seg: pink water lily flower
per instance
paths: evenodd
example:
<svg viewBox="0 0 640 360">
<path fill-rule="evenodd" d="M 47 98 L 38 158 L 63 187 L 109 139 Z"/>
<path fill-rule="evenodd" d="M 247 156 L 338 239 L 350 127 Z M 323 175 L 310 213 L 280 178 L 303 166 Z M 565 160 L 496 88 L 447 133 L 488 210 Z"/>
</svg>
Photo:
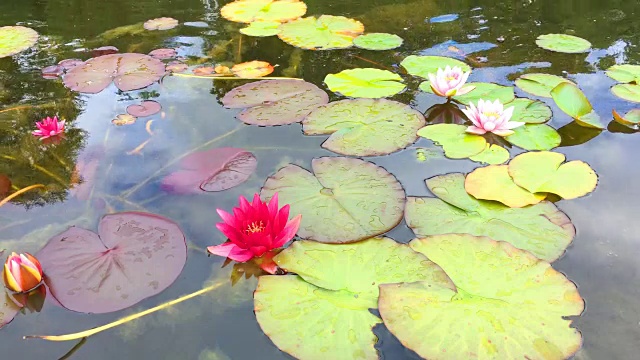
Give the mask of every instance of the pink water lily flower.
<svg viewBox="0 0 640 360">
<path fill-rule="evenodd" d="M 443 71 L 440 67 L 435 75 L 432 73 L 428 74 L 431 88 L 435 94 L 449 98 L 453 96 L 466 94 L 476 88 L 473 86 L 467 86 L 463 87 L 467 80 L 471 72 L 463 72 L 460 67 L 453 67 L 447 66 Z"/>
<path fill-rule="evenodd" d="M 39 261 L 29 253 L 17 254 L 14 252 L 7 259 L 4 266 L 3 277 L 5 285 L 8 289 L 16 293 L 29 292 L 41 284 L 43 277 L 43 271 Z"/>
<path fill-rule="evenodd" d="M 36 122 L 36 127 L 39 129 L 32 132 L 33 135 L 38 137 L 42 140 L 62 134 L 65 130 L 65 120 L 60 121 L 57 116 L 52 117 L 54 118 L 49 117 L 45 118 L 38 122 Z"/>
<path fill-rule="evenodd" d="M 472 103 L 462 111 L 474 125 L 466 128 L 466 132 L 481 135 L 490 132 L 500 136 L 507 136 L 514 133 L 513 129 L 526 124 L 523 122 L 518 122 L 510 121 L 515 107 L 504 109 L 503 105 L 499 100 L 495 100 L 495 102 L 479 100 L 476 108 Z"/>
<path fill-rule="evenodd" d="M 267 272 L 275 273 L 277 266 L 270 260 L 273 255 L 272 251 L 280 248 L 292 239 L 300 226 L 301 214 L 289 220 L 290 205 L 286 205 L 278 209 L 278 194 L 276 193 L 267 204 L 261 200 L 258 194 L 254 195 L 253 202 L 249 203 L 242 195 L 239 199 L 240 206 L 233 209 L 233 215 L 221 209 L 216 209 L 223 221 L 215 226 L 230 240 L 220 245 L 207 247 L 207 250 L 212 254 L 223 256 L 239 262 L 246 262 L 254 258 L 264 257 L 267 261 L 259 261 L 261 267 Z"/>
</svg>

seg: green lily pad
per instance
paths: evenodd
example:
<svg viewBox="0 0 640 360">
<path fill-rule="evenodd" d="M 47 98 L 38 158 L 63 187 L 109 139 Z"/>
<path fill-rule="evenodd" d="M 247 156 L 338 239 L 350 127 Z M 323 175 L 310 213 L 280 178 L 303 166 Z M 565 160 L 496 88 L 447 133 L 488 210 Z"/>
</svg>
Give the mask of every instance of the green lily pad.
<svg viewBox="0 0 640 360">
<path fill-rule="evenodd" d="M 330 245 L 307 241 L 298 241 L 274 258 L 280 266 L 299 275 L 275 276 L 261 276 L 254 296 L 255 312 L 258 323 L 278 348 L 299 359 L 379 359 L 374 346 L 377 340 L 371 329 L 382 321 L 368 310 L 378 306 L 378 285 L 403 281 L 421 281 L 434 286 L 453 287 L 445 272 L 424 256 L 388 238 L 373 238 L 353 244 Z"/>
<path fill-rule="evenodd" d="M 464 188 L 465 178 L 462 173 L 453 173 L 436 176 L 426 180 L 427 187 L 439 198 L 421 197 L 409 197 L 405 210 L 405 219 L 407 224 L 418 237 L 455 233 L 465 233 L 477 236 L 488 236 L 494 239 L 508 242 L 521 249 L 529 251 L 541 259 L 552 261 L 561 256 L 575 235 L 575 229 L 568 217 L 550 202 L 544 200 L 538 204 L 521 208 L 510 208 L 498 202 L 478 200 L 469 195 Z"/>
<path fill-rule="evenodd" d="M 491 165 L 489 166 L 477 168 L 466 176 L 465 183 L 465 190 L 477 199 L 498 201 L 512 208 L 518 208 L 539 203 L 546 197 L 546 194 L 534 194 L 515 184 L 509 175 L 507 165 Z"/>
<path fill-rule="evenodd" d="M 14 55 L 23 51 L 33 46 L 37 41 L 39 36 L 37 32 L 33 29 L 21 26 L 4 26 L 0 28 L 0 58 Z"/>
<path fill-rule="evenodd" d="M 515 85 L 522 90 L 533 95 L 543 97 L 551 98 L 551 90 L 561 83 L 565 82 L 574 84 L 571 81 L 562 77 L 548 74 L 538 73 L 532 73 L 528 74 L 524 74 L 515 80 Z"/>
<path fill-rule="evenodd" d="M 561 141 L 561 137 L 555 129 L 545 124 L 526 124 L 523 126 L 513 129 L 514 133 L 504 138 L 512 144 L 526 150 L 550 150 L 560 145 Z"/>
<path fill-rule="evenodd" d="M 307 135 L 331 135 L 322 145 L 322 147 L 340 154 L 354 156 L 376 156 L 388 154 L 403 149 L 416 141 L 418 137 L 415 133 L 426 124 L 422 114 L 409 106 L 398 102 L 384 99 L 356 99 L 337 101 L 318 108 L 306 117 L 303 122 L 303 132 Z"/>
<path fill-rule="evenodd" d="M 393 34 L 385 33 L 369 33 L 367 34 L 361 35 L 355 38 L 353 42 L 356 47 L 368 50 L 388 50 L 396 48 L 402 45 L 403 39 L 397 35 Z"/>
<path fill-rule="evenodd" d="M 633 82 L 638 83 L 640 79 L 640 65 L 623 64 L 621 65 L 614 65 L 607 69 L 606 72 L 607 76 L 617 81 L 624 83 L 629 83 Z"/>
<path fill-rule="evenodd" d="M 305 49 L 314 50 L 324 50 L 346 48 L 353 46 L 353 39 L 364 32 L 364 25 L 359 21 L 340 16 L 324 15 L 317 18 L 313 17 L 300 18 L 280 25 L 281 32 L 277 35 L 283 41 L 293 46 Z"/>
<path fill-rule="evenodd" d="M 220 13 L 222 17 L 230 21 L 244 23 L 250 23 L 256 21 L 271 21 L 284 22 L 299 18 L 306 13 L 307 7 L 305 3 L 301 1 L 283 0 L 237 0 L 227 4 L 220 9 Z"/>
<path fill-rule="evenodd" d="M 301 237 L 329 243 L 339 243 L 357 241 L 384 233 L 393 228 L 401 221 L 405 202 L 405 191 L 394 176 L 381 167 L 369 162 L 354 158 L 338 157 L 321 157 L 312 160 L 313 173 L 296 165 L 290 164 L 282 168 L 266 180 L 261 192 L 262 200 L 269 200 L 277 191 L 280 202 L 290 204 L 292 214 L 302 214 L 302 221 L 297 234 Z"/>
<path fill-rule="evenodd" d="M 633 109 L 628 112 L 623 116 L 621 115 L 614 109 L 612 112 L 613 117 L 615 121 L 621 124 L 632 128 L 637 127 L 640 122 L 640 109 Z"/>
<path fill-rule="evenodd" d="M 510 156 L 509 151 L 501 146 L 494 144 L 489 145 L 487 142 L 484 152 L 483 151 L 476 155 L 469 157 L 470 160 L 477 162 L 489 164 L 494 165 L 501 164 L 509 160 Z"/>
<path fill-rule="evenodd" d="M 464 234 L 453 234 L 413 240 L 410 245 L 413 249 L 422 253 L 441 266 L 453 280 L 455 287 L 439 286 L 422 282 L 382 285 L 380 289 L 379 310 L 386 326 L 402 343 L 423 358 L 436 360 L 459 359 L 532 359 L 561 360 L 569 358 L 579 350 L 582 344 L 582 335 L 566 317 L 580 315 L 584 309 L 584 303 L 576 286 L 561 273 L 552 268 L 550 264 L 504 242 L 498 242 L 486 237 L 476 237 Z"/>
<path fill-rule="evenodd" d="M 277 21 L 254 21 L 256 22 L 251 22 L 248 26 L 239 30 L 243 34 L 248 36 L 261 37 L 266 37 L 276 35 L 281 31 L 279 27 L 281 23 Z"/>
<path fill-rule="evenodd" d="M 597 175 L 587 163 L 580 161 L 571 161 L 564 164 L 565 156 L 559 153 L 545 151 L 541 152 L 534 152 L 524 153 L 517 156 L 509 163 L 509 174 L 515 183 L 531 192 L 546 192 L 553 193 L 565 199 L 571 199 L 583 196 L 594 190 L 597 184 Z"/>
<path fill-rule="evenodd" d="M 513 115 L 510 121 L 518 122 L 522 122 L 530 124 L 539 124 L 544 123 L 550 120 L 552 116 L 551 108 L 541 101 L 528 99 L 529 98 L 517 98 L 508 104 L 509 107 L 513 106 L 514 108 Z"/>
<path fill-rule="evenodd" d="M 599 116 L 595 113 L 591 104 L 582 91 L 574 84 L 564 82 L 556 86 L 551 92 L 552 97 L 557 106 L 564 112 L 576 120 L 577 123 L 582 126 L 595 128 L 604 129 L 604 125 L 601 122 Z"/>
<path fill-rule="evenodd" d="M 544 34 L 546 35 L 541 35 L 537 38 L 536 43 L 538 46 L 544 49 L 556 52 L 567 53 L 581 53 L 589 51 L 591 44 L 590 42 L 582 38 L 570 35 L 562 34 Z"/>
<path fill-rule="evenodd" d="M 479 154 L 485 150 L 487 143 L 484 137 L 468 133 L 466 131 L 467 126 L 454 124 L 436 124 L 429 125 L 421 129 L 416 133 L 420 136 L 424 137 L 433 141 L 438 145 L 442 146 L 446 156 L 453 159 L 457 159 L 468 158 Z"/>
<path fill-rule="evenodd" d="M 405 89 L 405 84 L 402 83 L 402 78 L 398 75 L 390 71 L 372 68 L 357 68 L 342 71 L 336 74 L 329 74 L 325 77 L 324 81 L 330 90 L 346 96 L 365 98 L 381 98 L 394 95 Z"/>
<path fill-rule="evenodd" d="M 640 85 L 634 84 L 618 84 L 611 87 L 611 92 L 615 95 L 625 100 L 633 102 L 640 102 Z"/>
<path fill-rule="evenodd" d="M 439 56 L 424 56 L 410 55 L 403 60 L 400 65 L 406 69 L 409 74 L 427 79 L 430 73 L 435 74 L 439 68 L 443 69 L 447 66 L 454 67 L 460 67 L 464 73 L 471 70 L 470 66 L 463 62 L 452 58 Z"/>
<path fill-rule="evenodd" d="M 475 87 L 475 89 L 468 93 L 463 95 L 453 97 L 453 99 L 463 104 L 468 105 L 471 103 L 477 104 L 478 100 L 482 99 L 491 101 L 500 100 L 501 103 L 505 104 L 515 100 L 514 89 L 510 86 L 504 86 L 492 83 L 475 82 L 471 82 L 466 85 Z"/>
</svg>

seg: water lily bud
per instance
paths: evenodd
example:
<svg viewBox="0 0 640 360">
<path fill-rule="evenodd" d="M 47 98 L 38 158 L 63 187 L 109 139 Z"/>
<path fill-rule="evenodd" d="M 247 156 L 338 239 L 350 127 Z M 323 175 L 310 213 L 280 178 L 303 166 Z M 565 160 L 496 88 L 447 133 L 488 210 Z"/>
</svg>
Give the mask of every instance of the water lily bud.
<svg viewBox="0 0 640 360">
<path fill-rule="evenodd" d="M 43 276 L 42 268 L 38 260 L 28 253 L 20 254 L 12 253 L 5 262 L 3 275 L 5 286 L 11 291 L 20 293 L 30 291 L 37 287 L 41 284 Z"/>
</svg>

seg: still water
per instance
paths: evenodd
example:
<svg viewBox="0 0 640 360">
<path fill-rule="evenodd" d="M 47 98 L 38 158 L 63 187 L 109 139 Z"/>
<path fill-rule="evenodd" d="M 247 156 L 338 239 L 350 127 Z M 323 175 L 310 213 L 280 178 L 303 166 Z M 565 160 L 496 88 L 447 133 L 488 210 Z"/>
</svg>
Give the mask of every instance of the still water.
<svg viewBox="0 0 640 360">
<path fill-rule="evenodd" d="M 223 108 L 218 99 L 240 82 L 170 77 L 141 91 L 122 93 L 113 87 L 96 95 L 80 95 L 65 89 L 61 82 L 41 79 L 39 69 L 63 59 L 92 57 L 84 50 L 111 44 L 124 52 L 146 53 L 158 47 L 173 47 L 196 63 L 235 63 L 258 59 L 277 65 L 274 76 L 300 77 L 321 87 L 325 75 L 350 68 L 383 66 L 398 70 L 400 61 L 409 54 L 452 56 L 465 60 L 476 67 L 470 80 L 509 84 L 523 72 L 541 72 L 570 77 L 585 92 L 607 125 L 613 108 L 623 114 L 634 107 L 608 92 L 614 83 L 602 70 L 616 63 L 640 64 L 640 2 L 581 0 L 460 1 L 422 0 L 326 1 L 308 0 L 308 15 L 330 14 L 348 16 L 363 22 L 367 32 L 390 32 L 406 40 L 399 49 L 380 52 L 362 50 L 300 51 L 273 37 L 263 39 L 240 37 L 237 24 L 219 18 L 219 8 L 227 2 L 212 0 L 113 0 L 108 2 L 76 0 L 0 0 L 0 26 L 19 24 L 33 28 L 42 35 L 36 47 L 17 56 L 0 59 L 0 109 L 21 105 L 43 105 L 24 109 L 15 123 L 0 119 L 0 153 L 17 160 L 0 159 L 0 173 L 9 174 L 18 188 L 49 180 L 31 164 L 51 170 L 60 179 L 71 179 L 75 163 L 96 167 L 90 201 L 82 201 L 68 192 L 69 180 L 43 198 L 28 194 L 0 210 L 0 249 L 35 252 L 52 236 L 75 224 L 95 230 L 99 217 L 108 211 L 141 210 L 160 214 L 179 222 L 189 241 L 189 257 L 185 268 L 172 287 L 121 312 L 99 315 L 72 313 L 47 302 L 42 312 L 19 316 L 0 332 L 1 358 L 58 359 L 75 345 L 22 339 L 22 335 L 67 333 L 92 328 L 202 288 L 208 282 L 230 278 L 232 265 L 222 267 L 224 260 L 206 256 L 205 247 L 225 241 L 214 225 L 218 220 L 215 208 L 231 209 L 239 195 L 250 196 L 259 189 L 266 177 L 288 162 L 307 167 L 313 157 L 335 154 L 319 148 L 325 137 L 302 136 L 299 124 L 267 128 L 244 125 L 234 118 L 237 111 Z M 576 283 L 588 307 L 574 323 L 584 336 L 584 346 L 576 359 L 636 359 L 640 351 L 640 224 L 636 216 L 640 194 L 635 178 L 640 176 L 638 134 L 605 131 L 585 142 L 593 133 L 584 130 L 564 139 L 558 151 L 589 163 L 599 176 L 598 188 L 589 196 L 556 204 L 571 218 L 578 231 L 573 243 L 554 267 Z M 259 329 L 253 313 L 252 295 L 257 279 L 251 278 L 228 284 L 206 295 L 88 339 L 71 358 L 84 359 L 289 359 Z M 198 146 L 234 146 L 252 151 L 258 159 L 258 169 L 247 182 L 226 192 L 183 196 L 164 194 L 158 182 L 174 163 L 173 159 Z M 423 180 L 437 174 L 472 171 L 479 164 L 464 160 L 448 160 L 432 142 L 422 138 L 414 146 L 389 156 L 367 158 L 396 175 L 410 196 L 429 196 Z M 51 155 L 44 155 L 38 147 L 14 134 L 29 133 L 35 120 L 58 113 L 72 124 L 64 143 Z M 547 33 L 571 33 L 589 40 L 594 46 L 590 53 L 574 55 L 551 53 L 535 46 L 535 37 Z M 153 116 L 149 134 L 143 121 L 117 128 L 110 121 L 129 105 L 149 97 L 163 104 L 163 113 Z M 129 33 L 109 30 L 163 16 L 198 23 L 168 32 Z M 380 339 L 377 345 L 385 359 L 418 359 L 385 330 L 375 329 Z M 392 98 L 424 112 L 438 100 L 434 96 L 419 92 L 409 79 L 409 90 Z M 558 129 L 571 120 L 547 99 L 555 115 L 549 124 Z M 389 234 L 402 243 L 411 240 L 412 232 L 403 225 Z M 431 148 L 434 155 L 420 163 L 416 158 L 416 147 Z M 332 101 L 341 98 L 329 92 Z M 528 96 L 517 88 L 516 95 Z"/>
</svg>

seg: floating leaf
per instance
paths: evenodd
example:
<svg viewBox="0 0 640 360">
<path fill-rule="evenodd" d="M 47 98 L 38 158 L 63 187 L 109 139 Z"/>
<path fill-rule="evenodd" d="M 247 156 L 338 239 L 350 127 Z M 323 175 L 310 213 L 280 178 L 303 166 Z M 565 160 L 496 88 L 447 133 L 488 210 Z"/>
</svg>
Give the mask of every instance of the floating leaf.
<svg viewBox="0 0 640 360">
<path fill-rule="evenodd" d="M 544 124 L 526 124 L 523 126 L 513 129 L 514 133 L 504 138 L 512 144 L 526 150 L 549 150 L 559 146 L 561 142 L 561 138 L 554 128 Z"/>
<path fill-rule="evenodd" d="M 601 129 L 604 129 L 604 125 L 601 122 L 599 116 L 595 113 L 591 104 L 582 91 L 574 84 L 563 82 L 554 88 L 551 92 L 553 99 L 558 107 L 567 114 L 576 120 L 577 123 L 583 126 Z"/>
<path fill-rule="evenodd" d="M 33 46 L 37 41 L 39 37 L 38 33 L 34 30 L 30 28 L 21 26 L 4 26 L 0 28 L 0 58 L 14 55 L 23 51 Z"/>
<path fill-rule="evenodd" d="M 234 75 L 243 78 L 253 78 L 265 76 L 271 74 L 274 70 L 273 66 L 267 62 L 263 61 L 250 61 L 234 65 L 231 69 Z"/>
<path fill-rule="evenodd" d="M 442 267 L 455 283 L 454 287 L 440 286 L 422 282 L 380 285 L 379 310 L 386 326 L 403 344 L 425 359 L 536 359 L 559 360 L 570 358 L 582 346 L 582 336 L 567 317 L 580 315 L 584 309 L 584 303 L 575 285 L 561 273 L 553 269 L 550 264 L 504 242 L 498 242 L 486 237 L 476 237 L 464 234 L 453 234 L 413 240 L 409 245 Z"/>
<path fill-rule="evenodd" d="M 550 120 L 552 116 L 552 111 L 543 101 L 533 100 L 526 98 L 517 98 L 505 106 L 512 107 L 514 107 L 513 115 L 510 121 L 519 122 L 524 122 L 530 124 L 539 124 L 544 123 Z"/>
<path fill-rule="evenodd" d="M 304 81 L 283 79 L 284 80 L 265 80 L 247 84 L 237 87 L 225 94 L 221 101 L 226 108 L 246 108 L 235 117 L 248 124 L 267 126 L 290 124 L 301 121 L 312 111 L 319 106 L 328 103 L 328 95 L 315 85 Z"/>
<path fill-rule="evenodd" d="M 611 111 L 615 121 L 623 125 L 630 127 L 637 127 L 640 122 L 640 109 L 633 109 L 628 112 L 622 117 L 615 109 Z"/>
<path fill-rule="evenodd" d="M 118 126 L 129 125 L 135 123 L 137 119 L 136 117 L 130 114 L 118 114 L 112 121 L 113 124 Z"/>
<path fill-rule="evenodd" d="M 536 73 L 529 73 L 521 76 L 515 80 L 515 85 L 522 90 L 533 95 L 544 97 L 551 97 L 551 90 L 561 83 L 566 82 L 576 85 L 569 80 L 562 77 L 548 74 Z"/>
<path fill-rule="evenodd" d="M 254 21 L 256 22 L 251 22 L 248 26 L 239 30 L 242 34 L 250 36 L 261 37 L 266 37 L 276 35 L 281 31 L 279 27 L 281 23 L 277 21 Z"/>
<path fill-rule="evenodd" d="M 113 54 L 93 58 L 80 65 L 73 68 L 64 76 L 64 85 L 72 90 L 84 93 L 97 93 L 105 89 L 113 81 L 117 88 L 123 91 L 129 91 L 144 88 L 159 80 L 165 73 L 165 67 L 162 62 L 147 55 L 131 53 Z"/>
<path fill-rule="evenodd" d="M 213 192 L 226 190 L 245 182 L 253 173 L 257 166 L 257 159 L 252 153 L 239 148 L 222 147 L 193 153 L 182 159 L 180 163 L 181 170 L 176 171 L 166 176 L 162 181 L 162 188 L 167 191 L 181 194 L 188 193 L 198 193 L 202 191 L 209 191 Z"/>
<path fill-rule="evenodd" d="M 126 112 L 131 115 L 137 117 L 145 117 L 153 115 L 159 112 L 162 108 L 161 104 L 155 101 L 151 100 L 147 100 L 138 104 L 130 105 L 126 108 Z"/>
<path fill-rule="evenodd" d="M 552 51 L 564 53 L 580 53 L 587 52 L 591 47 L 591 43 L 588 41 L 582 38 L 570 35 L 562 34 L 544 34 L 546 35 L 541 35 L 537 38 L 536 43 L 541 48 Z"/>
<path fill-rule="evenodd" d="M 489 164 L 501 164 L 510 159 L 510 155 L 508 150 L 498 145 L 494 144 L 489 145 L 487 142 L 484 152 L 483 151 L 476 155 L 468 157 L 471 160 L 477 162 Z"/>
<path fill-rule="evenodd" d="M 426 180 L 427 187 L 439 198 L 419 197 L 409 197 L 405 211 L 405 219 L 407 224 L 418 237 L 455 233 L 465 233 L 478 236 L 488 236 L 494 239 L 508 242 L 521 249 L 529 251 L 541 259 L 552 261 L 561 256 L 575 235 L 575 230 L 569 218 L 551 203 L 546 201 L 522 208 L 510 208 L 497 202 L 478 200 L 469 195 L 464 188 L 465 176 L 459 173 L 436 176 Z"/>
<path fill-rule="evenodd" d="M 407 281 L 424 281 L 435 286 L 453 286 L 444 272 L 424 256 L 388 238 L 374 238 L 353 244 L 331 245 L 308 241 L 298 241 L 275 257 L 278 265 L 299 275 L 275 276 L 261 276 L 254 297 L 256 318 L 262 329 L 278 348 L 297 358 L 304 359 L 322 358 L 331 359 L 378 359 L 374 346 L 377 340 L 371 329 L 382 321 L 368 310 L 377 307 L 379 284 Z"/>
<path fill-rule="evenodd" d="M 178 226 L 170 220 L 154 214 L 135 212 L 123 212 L 106 215 L 100 221 L 97 234 L 89 230 L 73 227 L 54 237 L 35 255 L 40 261 L 46 275 L 45 281 L 55 299 L 64 307 L 74 311 L 90 313 L 107 313 L 127 308 L 148 297 L 158 294 L 174 282 L 182 270 L 187 258 L 187 249 L 184 235 Z"/>
<path fill-rule="evenodd" d="M 163 60 L 173 58 L 177 56 L 177 52 L 175 49 L 169 48 L 162 48 L 160 49 L 156 49 L 150 52 L 148 55 L 157 59 Z"/>
<path fill-rule="evenodd" d="M 485 167 L 477 168 L 466 176 L 465 183 L 465 190 L 477 199 L 498 201 L 512 208 L 518 208 L 539 203 L 546 197 L 546 194 L 534 194 L 522 188 L 514 183 L 509 174 L 507 165 L 492 165 Z"/>
<path fill-rule="evenodd" d="M 194 68 L 192 72 L 196 75 L 207 76 L 205 75 L 210 75 L 215 73 L 215 68 L 212 66 L 199 66 L 201 67 Z"/>
<path fill-rule="evenodd" d="M 144 29 L 149 30 L 168 30 L 177 27 L 179 23 L 176 19 L 168 17 L 162 17 L 160 18 L 153 19 L 146 21 L 143 25 Z"/>
<path fill-rule="evenodd" d="M 176 73 L 180 73 L 185 71 L 188 69 L 188 65 L 182 62 L 178 61 L 170 61 L 166 66 L 166 70 L 167 72 Z"/>
<path fill-rule="evenodd" d="M 364 25 L 356 20 L 340 16 L 322 15 L 319 18 L 313 17 L 300 18 L 281 25 L 278 37 L 285 42 L 293 46 L 305 49 L 314 50 L 327 50 L 332 49 L 347 48 L 353 46 L 353 39 L 364 32 Z"/>
<path fill-rule="evenodd" d="M 426 126 L 418 131 L 417 135 L 431 140 L 438 145 L 442 146 L 446 156 L 453 159 L 458 159 L 467 158 L 479 154 L 485 150 L 487 143 L 484 137 L 468 133 L 466 131 L 467 126 L 454 124 L 437 124 Z"/>
<path fill-rule="evenodd" d="M 393 34 L 383 33 L 369 33 L 356 37 L 353 41 L 353 43 L 356 47 L 368 50 L 387 50 L 396 48 L 402 45 L 403 39 L 397 35 Z"/>
<path fill-rule="evenodd" d="M 301 237 L 329 243 L 337 243 L 357 241 L 381 234 L 393 228 L 401 221 L 405 198 L 404 189 L 394 176 L 381 167 L 359 159 L 342 157 L 322 157 L 312 160 L 313 173 L 296 165 L 290 164 L 282 168 L 266 180 L 261 192 L 262 200 L 268 200 L 277 192 L 281 202 L 291 204 L 291 213 L 302 214 L 302 221 L 297 234 Z"/>
<path fill-rule="evenodd" d="M 303 120 L 303 132 L 307 135 L 331 135 L 322 145 L 322 147 L 340 154 L 354 156 L 376 156 L 388 154 L 404 148 L 416 141 L 418 137 L 415 132 L 426 124 L 421 113 L 402 103 L 384 99 L 356 99 L 338 101 L 319 107 Z"/>
<path fill-rule="evenodd" d="M 79 59 L 64 59 L 59 62 L 58 65 L 63 67 L 66 71 L 70 70 L 75 67 L 84 63 L 85 62 Z"/>
<path fill-rule="evenodd" d="M 113 54 L 119 53 L 119 49 L 117 47 L 113 46 L 101 46 L 103 47 L 99 47 L 92 50 L 92 56 L 96 57 Z"/>
<path fill-rule="evenodd" d="M 296 0 L 237 0 L 227 4 L 221 8 L 220 12 L 222 17 L 230 21 L 244 23 L 250 23 L 256 21 L 260 21 L 285 22 L 296 19 L 302 16 L 306 13 L 307 7 L 304 2 Z"/>
<path fill-rule="evenodd" d="M 511 102 L 515 98 L 513 86 L 504 86 L 492 83 L 471 82 L 466 85 L 475 87 L 475 89 L 468 93 L 463 95 L 453 97 L 453 99 L 463 104 L 468 105 L 471 103 L 477 104 L 480 99 L 492 101 L 499 100 L 504 104 Z M 422 83 L 420 88 L 424 91 Z"/>
<path fill-rule="evenodd" d="M 403 60 L 400 65 L 406 69 L 409 74 L 427 79 L 430 73 L 435 74 L 439 68 L 443 69 L 447 66 L 454 67 L 460 67 L 465 72 L 472 70 L 467 64 L 461 61 L 451 58 L 439 56 L 424 56 L 410 55 Z"/>
<path fill-rule="evenodd" d="M 342 71 L 336 74 L 328 74 L 324 80 L 330 90 L 346 96 L 366 98 L 380 98 L 394 95 L 405 89 L 405 85 L 401 83 L 402 79 L 400 76 L 390 71 L 372 68 L 357 68 Z"/>
<path fill-rule="evenodd" d="M 640 65 L 623 64 L 621 65 L 614 65 L 607 69 L 606 72 L 607 76 L 617 81 L 624 83 L 629 83 L 633 82 L 638 83 L 640 79 Z"/>
<path fill-rule="evenodd" d="M 611 92 L 615 95 L 625 100 L 633 102 L 640 102 L 640 85 L 634 84 L 618 84 L 611 87 Z"/>
<path fill-rule="evenodd" d="M 565 156 L 559 153 L 544 151 L 542 152 L 533 152 L 521 154 L 515 157 L 509 164 L 509 174 L 515 183 L 531 192 L 546 192 L 553 193 L 565 199 L 571 199 L 583 196 L 594 190 L 597 184 L 597 176 L 591 167 L 587 163 L 580 161 L 571 161 L 564 164 Z"/>
<path fill-rule="evenodd" d="M 41 69 L 42 77 L 46 79 L 56 79 L 62 75 L 62 73 L 63 75 L 65 70 L 62 66 L 56 65 L 52 65 Z"/>
</svg>

